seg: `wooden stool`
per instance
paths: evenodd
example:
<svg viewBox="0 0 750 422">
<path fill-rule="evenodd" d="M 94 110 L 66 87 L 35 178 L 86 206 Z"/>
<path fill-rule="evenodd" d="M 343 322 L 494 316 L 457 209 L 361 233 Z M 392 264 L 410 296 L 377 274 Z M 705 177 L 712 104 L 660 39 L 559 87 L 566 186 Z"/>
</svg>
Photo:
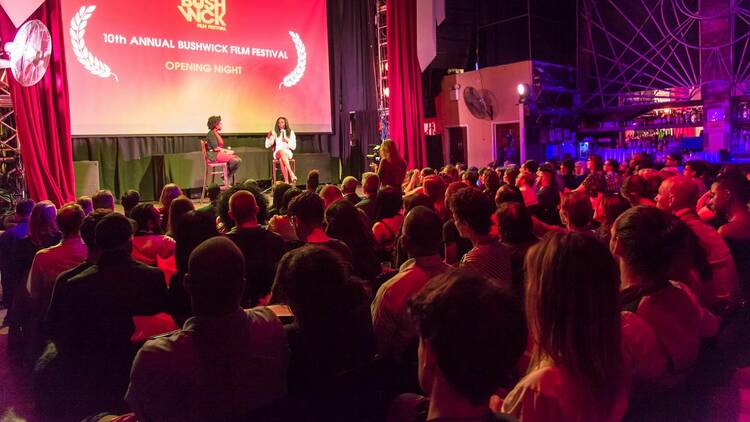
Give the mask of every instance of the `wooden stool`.
<svg viewBox="0 0 750 422">
<path fill-rule="evenodd" d="M 202 189 L 199 203 L 203 203 L 208 186 L 208 177 L 211 176 L 211 183 L 214 183 L 217 175 L 220 176 L 222 181 L 221 190 L 226 190 L 229 186 L 228 164 L 226 163 L 211 162 L 207 156 L 207 140 L 200 140 L 201 148 L 204 164 L 204 176 Z"/>
<path fill-rule="evenodd" d="M 273 159 L 272 168 L 272 186 L 275 184 L 277 171 L 280 169 L 280 165 L 279 160 L 275 159 Z M 296 174 L 296 163 L 294 159 L 289 159 L 290 166 L 293 172 Z"/>
</svg>

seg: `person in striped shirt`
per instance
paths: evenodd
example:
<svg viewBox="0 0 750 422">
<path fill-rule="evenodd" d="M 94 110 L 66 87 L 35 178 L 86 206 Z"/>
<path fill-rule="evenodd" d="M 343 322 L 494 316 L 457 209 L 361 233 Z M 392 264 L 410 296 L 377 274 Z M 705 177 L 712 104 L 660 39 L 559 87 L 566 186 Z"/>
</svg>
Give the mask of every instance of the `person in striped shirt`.
<svg viewBox="0 0 750 422">
<path fill-rule="evenodd" d="M 457 229 L 461 237 L 469 239 L 474 247 L 466 253 L 459 264 L 459 267 L 473 271 L 498 281 L 507 286 L 511 285 L 511 264 L 509 251 L 499 240 L 490 233 L 492 213 L 496 210 L 492 201 L 485 193 L 473 188 L 459 190 L 451 197 L 449 205 Z"/>
</svg>

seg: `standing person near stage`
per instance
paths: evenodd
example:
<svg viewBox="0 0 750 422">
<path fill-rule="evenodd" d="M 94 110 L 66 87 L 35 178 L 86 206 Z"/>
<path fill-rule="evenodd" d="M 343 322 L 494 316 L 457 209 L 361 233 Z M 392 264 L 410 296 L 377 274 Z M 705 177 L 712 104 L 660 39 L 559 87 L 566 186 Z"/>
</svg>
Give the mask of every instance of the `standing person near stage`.
<svg viewBox="0 0 750 422">
<path fill-rule="evenodd" d="M 224 142 L 222 137 L 219 132 L 222 130 L 221 116 L 211 116 L 208 120 L 207 124 L 209 131 L 206 136 L 207 146 L 206 156 L 210 162 L 227 163 L 229 177 L 233 180 L 236 172 L 242 162 L 241 158 L 237 157 L 233 150 L 224 148 Z"/>
<path fill-rule="evenodd" d="M 293 157 L 292 151 L 296 149 L 296 135 L 289 125 L 288 121 L 286 117 L 278 117 L 273 130 L 268 132 L 265 142 L 265 147 L 269 148 L 273 146 L 274 150 L 273 156 L 275 160 L 279 161 L 285 183 L 289 183 L 294 184 L 297 179 L 296 175 L 291 168 L 289 160 Z"/>
<path fill-rule="evenodd" d="M 382 142 L 380 152 L 381 162 L 377 169 L 377 175 L 380 177 L 381 187 L 392 186 L 401 192 L 401 186 L 406 174 L 407 164 L 400 155 L 397 147 L 394 141 L 387 139 Z"/>
</svg>

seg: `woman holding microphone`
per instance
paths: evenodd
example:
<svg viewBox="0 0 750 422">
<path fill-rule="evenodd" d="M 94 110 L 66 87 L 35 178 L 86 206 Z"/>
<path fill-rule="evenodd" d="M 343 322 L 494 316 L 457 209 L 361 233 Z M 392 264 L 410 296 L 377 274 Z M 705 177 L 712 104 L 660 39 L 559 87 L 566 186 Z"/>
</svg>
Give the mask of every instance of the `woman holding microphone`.
<svg viewBox="0 0 750 422">
<path fill-rule="evenodd" d="M 266 148 L 274 147 L 273 158 L 279 162 L 285 182 L 294 185 L 297 179 L 289 163 L 293 156 L 292 151 L 296 149 L 296 137 L 294 131 L 289 127 L 288 120 L 284 117 L 279 117 L 276 122 L 274 129 L 269 132 L 264 143 Z"/>
</svg>

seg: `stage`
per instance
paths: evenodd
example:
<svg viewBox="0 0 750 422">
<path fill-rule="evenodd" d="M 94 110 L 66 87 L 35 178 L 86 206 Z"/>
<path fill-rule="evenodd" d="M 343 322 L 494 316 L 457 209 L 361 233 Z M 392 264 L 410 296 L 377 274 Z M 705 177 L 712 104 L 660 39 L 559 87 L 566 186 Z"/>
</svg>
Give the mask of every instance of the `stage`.
<svg viewBox="0 0 750 422">
<path fill-rule="evenodd" d="M 73 140 L 74 162 L 76 181 L 76 196 L 90 195 L 99 189 L 109 189 L 118 197 L 128 189 L 137 189 L 144 201 L 157 200 L 162 187 L 169 183 L 175 183 L 192 196 L 198 196 L 203 181 L 204 167 L 198 137 L 151 137 L 147 138 L 77 138 Z M 259 137 L 226 136 L 226 141 L 243 161 L 235 180 L 256 179 L 266 186 L 271 178 L 271 150 L 262 148 L 263 139 Z M 294 155 L 299 183 L 304 183 L 308 172 L 313 169 L 319 170 L 321 183 L 339 182 L 339 160 L 326 152 L 319 152 L 320 145 L 313 142 L 300 142 Z M 282 179 L 280 173 L 276 177 Z"/>
</svg>

